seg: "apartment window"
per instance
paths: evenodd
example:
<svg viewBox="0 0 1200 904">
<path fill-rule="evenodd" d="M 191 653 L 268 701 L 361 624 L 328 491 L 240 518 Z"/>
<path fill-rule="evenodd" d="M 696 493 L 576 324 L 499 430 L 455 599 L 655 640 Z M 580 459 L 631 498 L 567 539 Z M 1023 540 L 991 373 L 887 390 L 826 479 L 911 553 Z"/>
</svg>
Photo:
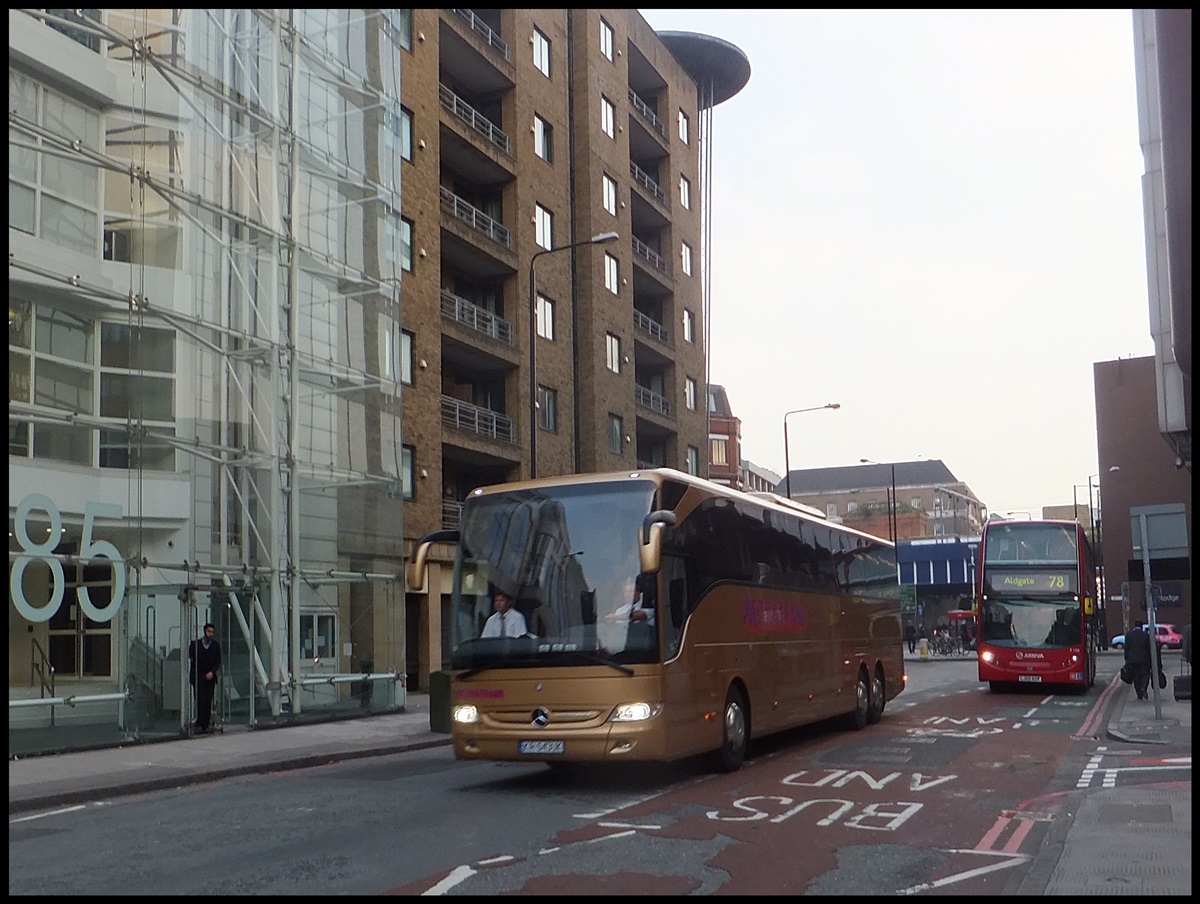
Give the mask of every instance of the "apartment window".
<svg viewBox="0 0 1200 904">
<path fill-rule="evenodd" d="M 395 113 L 389 112 L 387 117 L 389 133 L 398 146 L 401 157 L 408 162 L 412 162 L 413 128 L 412 112 L 401 106 Z"/>
<path fill-rule="evenodd" d="M 399 246 L 401 269 L 407 272 L 413 272 L 414 266 L 413 241 L 413 232 L 414 228 L 413 221 L 402 217 L 400 221 L 399 240 Z"/>
<path fill-rule="evenodd" d="M 93 162 L 58 155 L 51 141 L 32 135 L 9 145 L 10 227 L 39 237 L 55 245 L 95 257 L 99 251 L 98 234 L 99 170 Z M 97 112 L 10 69 L 10 115 L 68 142 L 77 142 L 84 152 L 101 150 L 100 116 Z"/>
<path fill-rule="evenodd" d="M 615 109 L 613 103 L 606 97 L 601 97 L 601 123 L 603 132 L 610 138 L 615 138 Z"/>
<path fill-rule="evenodd" d="M 600 20 L 600 49 L 603 56 L 611 62 L 613 59 L 613 53 L 614 35 L 612 26 L 602 18 Z"/>
<path fill-rule="evenodd" d="M 685 403 L 688 410 L 697 410 L 697 383 L 694 378 L 688 377 L 685 382 Z"/>
<path fill-rule="evenodd" d="M 402 445 L 400 479 L 403 499 L 410 500 L 415 499 L 415 447 L 408 445 Z"/>
<path fill-rule="evenodd" d="M 695 341 L 695 320 L 693 312 L 688 309 L 683 309 L 683 336 L 684 340 L 690 343 Z"/>
<path fill-rule="evenodd" d="M 533 56 L 535 68 L 549 79 L 551 72 L 551 45 L 549 39 L 539 30 L 535 28 L 533 36 Z"/>
<path fill-rule="evenodd" d="M 611 414 L 609 416 L 609 446 L 610 452 L 619 455 L 623 453 L 623 423 L 621 417 Z"/>
<path fill-rule="evenodd" d="M 854 501 L 847 502 L 847 513 L 851 513 L 856 512 L 858 507 L 858 503 Z"/>
<path fill-rule="evenodd" d="M 681 140 L 685 145 L 689 144 L 689 116 L 680 108 L 678 115 L 678 133 Z"/>
<path fill-rule="evenodd" d="M 337 616 L 332 614 L 301 613 L 300 620 L 302 658 L 312 661 L 320 659 L 334 659 L 335 665 L 337 652 L 336 639 Z"/>
<path fill-rule="evenodd" d="M 686 458 L 687 473 L 691 475 L 698 475 L 699 471 L 699 449 L 693 446 L 688 446 Z"/>
<path fill-rule="evenodd" d="M 728 460 L 727 447 L 728 441 L 728 437 L 710 437 L 710 463 L 713 465 L 728 465 Z"/>
<path fill-rule="evenodd" d="M 555 305 L 552 300 L 539 293 L 536 302 L 536 330 L 538 336 L 549 341 L 554 341 L 555 325 L 554 321 Z"/>
<path fill-rule="evenodd" d="M 542 248 L 549 250 L 553 248 L 553 214 L 541 205 L 537 203 L 535 211 L 535 241 Z"/>
<path fill-rule="evenodd" d="M 606 333 L 606 346 L 607 366 L 609 370 L 615 373 L 620 373 L 621 369 L 621 359 L 620 338 L 612 333 Z"/>
<path fill-rule="evenodd" d="M 412 51 L 412 9 L 383 9 L 382 12 L 386 21 L 391 28 L 398 43 L 406 50 Z"/>
<path fill-rule="evenodd" d="M 539 385 L 537 394 L 538 402 L 537 421 L 540 429 L 550 432 L 557 432 L 558 419 L 557 414 L 557 391 L 544 386 Z"/>
<path fill-rule="evenodd" d="M 413 383 L 413 349 L 414 337 L 412 333 L 401 329 L 393 322 L 391 330 L 385 331 L 385 360 L 384 375 L 388 379 L 410 385 Z"/>
<path fill-rule="evenodd" d="M 918 511 L 922 509 L 922 501 L 920 497 L 914 497 L 910 500 L 911 508 Z"/>
<path fill-rule="evenodd" d="M 692 247 L 686 243 L 682 243 L 681 250 L 681 263 L 683 271 L 686 275 L 692 275 Z"/>
<path fill-rule="evenodd" d="M 826 506 L 826 513 L 828 518 L 835 518 L 837 515 L 837 503 L 828 503 Z"/>
<path fill-rule="evenodd" d="M 535 153 L 539 157 L 547 162 L 552 162 L 552 126 L 540 116 L 534 115 L 534 131 Z"/>
<path fill-rule="evenodd" d="M 683 208 L 690 209 L 690 181 L 685 177 L 681 175 L 679 184 L 680 194 L 680 198 Z"/>
<path fill-rule="evenodd" d="M 619 279 L 618 263 L 617 259 L 610 254 L 606 252 L 604 257 L 605 273 L 605 287 L 614 294 L 619 294 L 618 277 Z"/>
<path fill-rule="evenodd" d="M 606 174 L 603 177 L 603 206 L 606 211 L 615 216 L 617 212 L 617 186 L 615 180 Z"/>
</svg>

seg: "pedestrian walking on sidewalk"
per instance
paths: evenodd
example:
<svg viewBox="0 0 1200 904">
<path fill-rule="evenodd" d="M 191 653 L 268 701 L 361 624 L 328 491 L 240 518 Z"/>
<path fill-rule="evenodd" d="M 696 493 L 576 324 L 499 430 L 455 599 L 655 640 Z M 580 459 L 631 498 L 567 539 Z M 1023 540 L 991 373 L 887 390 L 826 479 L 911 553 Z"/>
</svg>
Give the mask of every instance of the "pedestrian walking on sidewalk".
<svg viewBox="0 0 1200 904">
<path fill-rule="evenodd" d="M 208 733 L 211 717 L 212 707 L 218 672 L 221 664 L 221 652 L 219 643 L 215 639 L 215 626 L 211 623 L 206 623 L 203 629 L 203 638 L 190 643 L 188 652 L 189 662 L 189 680 L 193 687 L 196 701 L 196 712 L 195 729 L 198 734 Z"/>
<path fill-rule="evenodd" d="M 917 639 L 917 630 L 911 622 L 905 627 L 905 639 L 907 643 L 909 653 L 914 653 Z"/>
<path fill-rule="evenodd" d="M 1124 652 L 1124 660 L 1130 674 L 1138 699 L 1148 699 L 1148 686 L 1152 669 L 1151 638 L 1143 626 L 1143 622 L 1138 620 L 1133 631 L 1125 637 Z"/>
</svg>

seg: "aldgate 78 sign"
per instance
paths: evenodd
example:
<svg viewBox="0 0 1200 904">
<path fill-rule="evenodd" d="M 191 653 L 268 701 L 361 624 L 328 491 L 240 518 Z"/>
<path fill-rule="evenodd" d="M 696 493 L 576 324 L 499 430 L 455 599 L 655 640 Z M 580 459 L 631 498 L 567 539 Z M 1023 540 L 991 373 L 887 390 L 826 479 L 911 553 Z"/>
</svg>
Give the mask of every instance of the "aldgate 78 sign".
<svg viewBox="0 0 1200 904">
<path fill-rule="evenodd" d="M 23 553 L 14 559 L 10 579 L 10 597 L 18 612 L 28 621 L 36 623 L 49 621 L 59 610 L 65 593 L 66 580 L 62 562 L 53 554 L 62 533 L 62 517 L 56 505 L 45 495 L 34 493 L 24 497 L 17 505 L 14 521 L 14 534 Z M 115 545 L 108 541 L 92 539 L 96 517 L 121 518 L 122 512 L 120 505 L 88 501 L 85 507 L 79 558 L 86 560 L 109 559 L 113 564 L 114 585 L 111 600 L 103 608 L 93 605 L 88 587 L 77 587 L 75 592 L 82 611 L 90 619 L 97 622 L 111 621 L 123 602 L 126 588 L 126 574 L 123 558 Z M 35 560 L 44 561 L 51 574 L 50 599 L 42 606 L 34 605 L 26 598 L 23 583 L 24 570 Z M 44 511 L 51 525 L 45 540 L 36 543 L 29 535 L 29 515 L 32 510 Z"/>
</svg>

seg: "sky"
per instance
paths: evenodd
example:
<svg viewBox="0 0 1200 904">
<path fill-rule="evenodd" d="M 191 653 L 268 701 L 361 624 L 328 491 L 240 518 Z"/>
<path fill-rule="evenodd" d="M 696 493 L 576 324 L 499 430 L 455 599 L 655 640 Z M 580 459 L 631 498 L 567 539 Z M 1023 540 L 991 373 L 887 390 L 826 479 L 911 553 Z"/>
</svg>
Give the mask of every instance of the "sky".
<svg viewBox="0 0 1200 904">
<path fill-rule="evenodd" d="M 725 386 L 733 413 L 742 420 L 742 458 L 784 475 L 784 414 L 834 402 L 842 407 L 787 417 L 788 463 L 793 470 L 938 458 L 993 512 L 1041 514 L 1042 506 L 1086 501 L 1088 477 L 1098 475 L 1093 363 L 1151 354 L 1132 19 L 1131 10 L 990 11 L 639 10 L 653 28 L 709 34 L 738 46 L 750 60 L 751 78 L 741 92 L 715 108 L 712 121 L 710 382 Z"/>
</svg>

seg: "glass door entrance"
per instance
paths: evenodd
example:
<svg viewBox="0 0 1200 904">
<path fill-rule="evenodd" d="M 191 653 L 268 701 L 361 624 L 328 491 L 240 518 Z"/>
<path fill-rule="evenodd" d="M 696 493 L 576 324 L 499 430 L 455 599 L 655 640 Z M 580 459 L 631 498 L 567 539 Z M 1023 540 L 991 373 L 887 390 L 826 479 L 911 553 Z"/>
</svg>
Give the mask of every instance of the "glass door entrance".
<svg viewBox="0 0 1200 904">
<path fill-rule="evenodd" d="M 109 604 L 112 598 L 113 568 L 107 565 L 79 565 L 65 567 L 66 585 L 62 604 L 49 621 L 48 656 L 58 679 L 112 678 L 114 674 L 114 640 L 113 621 L 96 622 L 83 615 L 75 590 L 82 585 L 88 587 L 93 605 L 101 609 Z"/>
</svg>

